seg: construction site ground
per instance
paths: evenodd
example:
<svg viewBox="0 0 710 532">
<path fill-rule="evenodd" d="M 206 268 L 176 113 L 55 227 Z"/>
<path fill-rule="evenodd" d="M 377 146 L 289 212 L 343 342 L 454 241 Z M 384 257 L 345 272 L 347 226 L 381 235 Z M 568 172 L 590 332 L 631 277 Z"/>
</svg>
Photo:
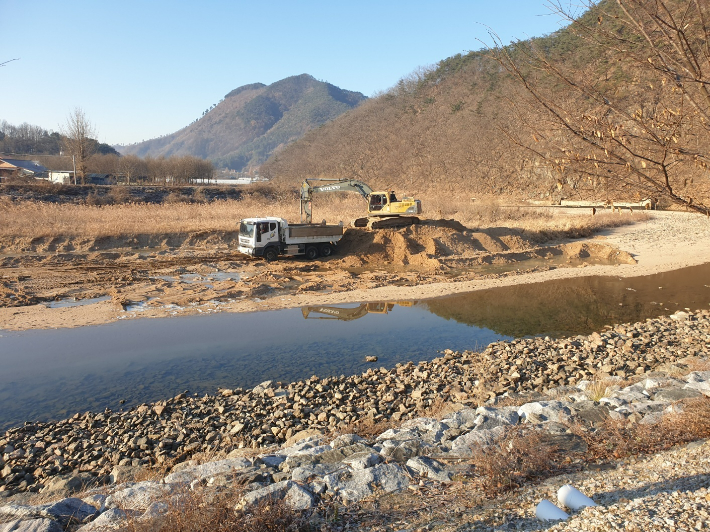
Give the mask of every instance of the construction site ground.
<svg viewBox="0 0 710 532">
<path fill-rule="evenodd" d="M 548 240 L 544 235 L 502 227 L 479 229 L 465 227 L 453 220 L 426 220 L 418 226 L 385 230 L 348 229 L 334 256 L 327 259 L 281 258 L 273 263 L 247 257 L 236 252 L 238 233 L 232 232 L 115 236 L 89 239 L 72 237 L 0 238 L 0 330 L 71 327 L 107 323 L 117 320 L 216 312 L 247 312 L 312 305 L 428 298 L 499 286 L 586 275 L 639 276 L 710 262 L 710 219 L 693 214 L 676 212 L 654 212 L 636 222 L 580 239 Z"/>
</svg>

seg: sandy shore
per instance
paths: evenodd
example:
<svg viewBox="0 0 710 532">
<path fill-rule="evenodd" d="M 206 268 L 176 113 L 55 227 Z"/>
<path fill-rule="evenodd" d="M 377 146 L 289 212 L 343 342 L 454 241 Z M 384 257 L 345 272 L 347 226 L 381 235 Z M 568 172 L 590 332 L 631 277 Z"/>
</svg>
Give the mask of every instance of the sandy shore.
<svg viewBox="0 0 710 532">
<path fill-rule="evenodd" d="M 319 279 L 338 277 L 337 269 L 321 273 L 311 266 L 289 261 L 268 264 L 263 261 L 252 261 L 244 266 L 251 269 L 250 278 L 262 281 L 261 287 L 273 286 L 280 288 L 273 293 L 241 292 L 228 283 L 216 283 L 207 293 L 187 304 L 175 304 L 166 299 L 166 305 L 123 308 L 113 286 L 119 283 L 114 277 L 100 284 L 96 293 L 85 297 L 95 297 L 114 292 L 114 299 L 88 305 L 62 308 L 47 308 L 43 303 L 0 308 L 0 329 L 13 330 L 71 327 L 109 323 L 115 320 L 215 312 L 250 312 L 315 305 L 331 305 L 358 302 L 424 299 L 497 287 L 575 277 L 611 275 L 621 277 L 643 276 L 710 262 L 710 219 L 695 214 L 676 212 L 653 212 L 645 220 L 634 224 L 606 230 L 585 241 L 591 244 L 604 244 L 628 253 L 636 260 L 636 264 L 605 265 L 582 263 L 572 267 L 540 268 L 535 271 L 519 271 L 458 281 L 441 282 L 442 277 L 429 277 L 418 283 L 416 272 L 407 274 L 403 286 L 393 286 L 385 274 L 375 282 L 360 278 L 343 283 L 336 292 L 319 288 Z M 300 289 L 284 290 L 281 277 L 301 279 Z M 158 299 L 163 291 L 153 285 L 143 291 L 142 297 Z M 61 268 L 43 266 L 44 283 L 51 287 L 53 273 Z M 19 275 L 18 268 L 5 268 L 3 279 L 13 273 L 22 283 L 24 275 Z M 214 299 L 220 290 L 238 295 L 233 298 Z M 27 267 L 27 278 L 37 275 L 38 267 Z M 199 260 L 199 256 L 192 264 L 205 264 Z M 304 291 L 303 284 L 312 286 Z M 241 265 L 232 261 L 232 267 Z"/>
</svg>

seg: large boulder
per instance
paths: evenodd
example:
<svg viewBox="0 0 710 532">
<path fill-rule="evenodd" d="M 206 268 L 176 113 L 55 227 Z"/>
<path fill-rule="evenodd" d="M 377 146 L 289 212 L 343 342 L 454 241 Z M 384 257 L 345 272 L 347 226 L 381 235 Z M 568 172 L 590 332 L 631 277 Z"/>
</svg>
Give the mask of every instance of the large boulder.
<svg viewBox="0 0 710 532">
<path fill-rule="evenodd" d="M 0 520 L 5 520 L 18 519 L 22 520 L 41 519 L 49 519 L 57 521 L 63 526 L 67 526 L 70 522 L 83 522 L 90 519 L 98 515 L 98 510 L 94 507 L 77 498 L 67 498 L 61 500 L 46 504 L 34 506 L 11 504 L 0 507 Z"/>
<path fill-rule="evenodd" d="M 119 508 L 125 510 L 139 510 L 144 511 L 154 502 L 162 500 L 171 495 L 175 489 L 174 485 L 151 481 L 146 481 L 137 483 L 128 483 L 123 485 L 123 489 L 116 491 L 107 498 L 105 504 L 105 508 Z"/>
<path fill-rule="evenodd" d="M 371 468 L 360 470 L 344 469 L 323 477 L 328 490 L 338 495 L 345 504 L 356 502 L 378 491 L 389 493 L 403 490 L 408 486 L 409 480 L 403 468 L 396 464 L 380 464 Z"/>
<path fill-rule="evenodd" d="M 0 532 L 63 532 L 62 526 L 57 522 L 51 519 L 41 518 L 43 519 L 16 520 L 5 523 L 0 523 Z"/>
<path fill-rule="evenodd" d="M 283 500 L 291 508 L 295 510 L 305 510 L 311 508 L 314 503 L 314 497 L 310 492 L 295 482 L 289 480 L 275 483 L 257 490 L 247 493 L 237 505 L 237 509 L 240 510 L 271 500 Z"/>
<path fill-rule="evenodd" d="M 232 458 L 183 468 L 176 472 L 172 473 L 165 477 L 164 483 L 189 483 L 195 480 L 201 480 L 237 470 L 247 468 L 252 466 L 252 462 L 244 458 Z"/>
<path fill-rule="evenodd" d="M 444 483 L 451 483 L 452 473 L 446 470 L 445 465 L 438 461 L 428 457 L 416 457 L 407 461 L 406 465 L 420 476 L 425 477 L 429 479 L 438 481 Z"/>
</svg>

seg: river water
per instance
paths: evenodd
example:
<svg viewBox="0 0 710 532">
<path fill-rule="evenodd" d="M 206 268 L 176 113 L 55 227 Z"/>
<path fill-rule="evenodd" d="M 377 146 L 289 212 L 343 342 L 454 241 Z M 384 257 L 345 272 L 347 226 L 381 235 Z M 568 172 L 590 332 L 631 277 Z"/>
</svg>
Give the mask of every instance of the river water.
<svg viewBox="0 0 710 532">
<path fill-rule="evenodd" d="M 626 279 L 614 277 L 588 277 L 492 289 L 428 300 L 373 303 L 249 313 L 231 313 L 158 319 L 130 320 L 99 326 L 71 329 L 12 332 L 0 330 L 0 431 L 27 421 L 58 419 L 89 410 L 118 409 L 171 397 L 188 389 L 192 393 L 214 393 L 217 387 L 251 387 L 265 380 L 290 381 L 310 377 L 359 373 L 372 365 L 365 362 L 365 355 L 378 356 L 377 366 L 393 367 L 398 362 L 429 360 L 445 349 L 478 349 L 497 339 L 539 335 L 555 337 L 590 333 L 616 323 L 638 321 L 684 309 L 710 308 L 710 264 L 651 276 Z"/>
</svg>

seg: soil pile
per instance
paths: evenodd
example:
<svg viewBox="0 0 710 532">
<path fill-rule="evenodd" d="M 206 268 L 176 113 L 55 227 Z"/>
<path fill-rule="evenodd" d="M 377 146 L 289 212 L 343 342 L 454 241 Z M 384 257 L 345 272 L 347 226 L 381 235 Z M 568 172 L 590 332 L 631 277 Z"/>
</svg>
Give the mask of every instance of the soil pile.
<svg viewBox="0 0 710 532">
<path fill-rule="evenodd" d="M 374 231 L 359 229 L 348 229 L 339 246 L 339 255 L 344 257 L 331 262 L 341 268 L 382 268 L 396 270 L 402 268 L 430 273 L 445 270 L 488 264 L 504 264 L 536 258 L 551 259 L 556 257 L 564 261 L 584 260 L 599 264 L 634 264 L 635 260 L 627 253 L 604 244 L 583 242 L 540 247 L 538 236 L 521 229 L 508 228 L 468 229 L 454 221 L 442 220 L 432 220 L 421 224 L 399 229 L 385 229 Z"/>
</svg>

